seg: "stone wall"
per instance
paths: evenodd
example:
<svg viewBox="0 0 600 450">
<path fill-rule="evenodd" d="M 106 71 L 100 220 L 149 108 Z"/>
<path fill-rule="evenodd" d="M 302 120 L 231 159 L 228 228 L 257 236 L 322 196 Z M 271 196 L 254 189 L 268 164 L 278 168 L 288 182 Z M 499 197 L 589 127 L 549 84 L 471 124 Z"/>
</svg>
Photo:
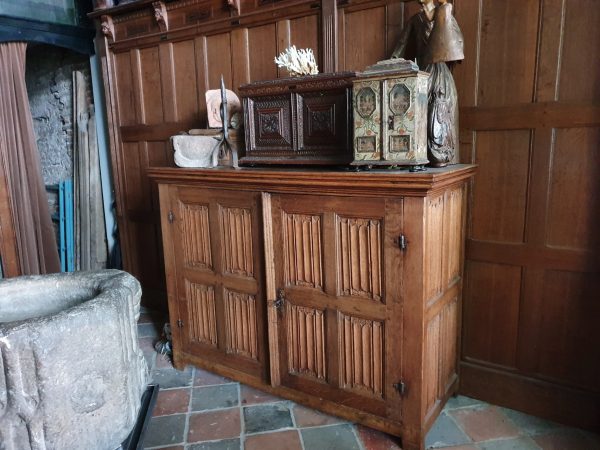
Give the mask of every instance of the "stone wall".
<svg viewBox="0 0 600 450">
<path fill-rule="evenodd" d="M 75 69 L 84 71 L 89 92 L 91 96 L 91 85 L 89 61 L 89 56 L 82 55 L 57 47 L 31 44 L 27 50 L 26 73 L 26 79 L 30 105 L 42 167 L 42 171 L 45 184 L 55 184 L 68 178 L 72 178 L 73 172 L 72 164 L 73 136 L 73 86 L 72 73 Z"/>
</svg>

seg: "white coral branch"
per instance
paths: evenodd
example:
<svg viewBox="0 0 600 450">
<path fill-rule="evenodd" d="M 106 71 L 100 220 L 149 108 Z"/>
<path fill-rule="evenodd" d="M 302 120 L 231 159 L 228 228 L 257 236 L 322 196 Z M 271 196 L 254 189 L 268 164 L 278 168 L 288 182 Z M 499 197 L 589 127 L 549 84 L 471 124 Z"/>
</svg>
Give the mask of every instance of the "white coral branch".
<svg viewBox="0 0 600 450">
<path fill-rule="evenodd" d="M 274 60 L 278 67 L 282 67 L 288 70 L 288 71 L 292 76 L 309 75 L 313 75 L 318 74 L 318 68 L 312 49 L 296 49 L 295 44 L 294 46 L 289 47 L 277 57 Z"/>
</svg>

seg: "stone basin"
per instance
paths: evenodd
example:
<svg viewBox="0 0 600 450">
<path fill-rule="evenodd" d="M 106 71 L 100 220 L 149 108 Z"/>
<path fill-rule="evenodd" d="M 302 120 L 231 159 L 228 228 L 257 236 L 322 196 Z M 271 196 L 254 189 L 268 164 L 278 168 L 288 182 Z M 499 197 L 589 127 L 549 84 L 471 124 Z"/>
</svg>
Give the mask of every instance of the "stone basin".
<svg viewBox="0 0 600 450">
<path fill-rule="evenodd" d="M 108 450 L 118 448 L 133 428 L 140 408 L 141 397 L 148 383 L 148 370 L 138 343 L 137 335 L 141 290 L 138 281 L 127 273 L 115 270 L 104 270 L 12 278 L 0 281 L 0 450 L 84 450 Z"/>
</svg>

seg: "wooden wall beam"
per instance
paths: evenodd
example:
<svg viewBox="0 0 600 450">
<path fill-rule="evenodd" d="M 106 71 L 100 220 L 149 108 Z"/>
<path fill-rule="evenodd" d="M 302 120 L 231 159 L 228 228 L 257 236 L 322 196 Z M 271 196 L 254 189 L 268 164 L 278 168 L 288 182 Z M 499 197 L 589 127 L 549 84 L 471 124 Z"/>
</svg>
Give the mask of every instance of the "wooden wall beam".
<svg viewBox="0 0 600 450">
<path fill-rule="evenodd" d="M 511 130 L 540 128 L 591 127 L 600 125 L 600 105 L 594 104 L 575 104 L 552 102 L 544 102 L 542 103 L 532 103 L 494 107 L 469 107 L 460 109 L 460 125 L 463 130 Z"/>
</svg>

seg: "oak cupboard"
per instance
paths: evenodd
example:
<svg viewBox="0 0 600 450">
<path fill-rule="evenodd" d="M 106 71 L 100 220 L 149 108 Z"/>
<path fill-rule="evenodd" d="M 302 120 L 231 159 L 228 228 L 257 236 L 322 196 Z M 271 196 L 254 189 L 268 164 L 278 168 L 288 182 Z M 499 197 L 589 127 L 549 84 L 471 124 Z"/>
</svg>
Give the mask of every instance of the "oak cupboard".
<svg viewBox="0 0 600 450">
<path fill-rule="evenodd" d="M 449 396 L 458 389 L 457 361 L 460 321 L 466 190 L 467 181 L 473 174 L 474 166 L 462 165 L 419 173 L 390 170 L 362 172 L 279 169 L 151 169 L 148 175 L 158 182 L 170 318 L 173 331 L 174 360 L 177 368 L 191 363 L 292 400 L 402 437 L 404 449 L 424 449 L 424 438 Z"/>
</svg>

